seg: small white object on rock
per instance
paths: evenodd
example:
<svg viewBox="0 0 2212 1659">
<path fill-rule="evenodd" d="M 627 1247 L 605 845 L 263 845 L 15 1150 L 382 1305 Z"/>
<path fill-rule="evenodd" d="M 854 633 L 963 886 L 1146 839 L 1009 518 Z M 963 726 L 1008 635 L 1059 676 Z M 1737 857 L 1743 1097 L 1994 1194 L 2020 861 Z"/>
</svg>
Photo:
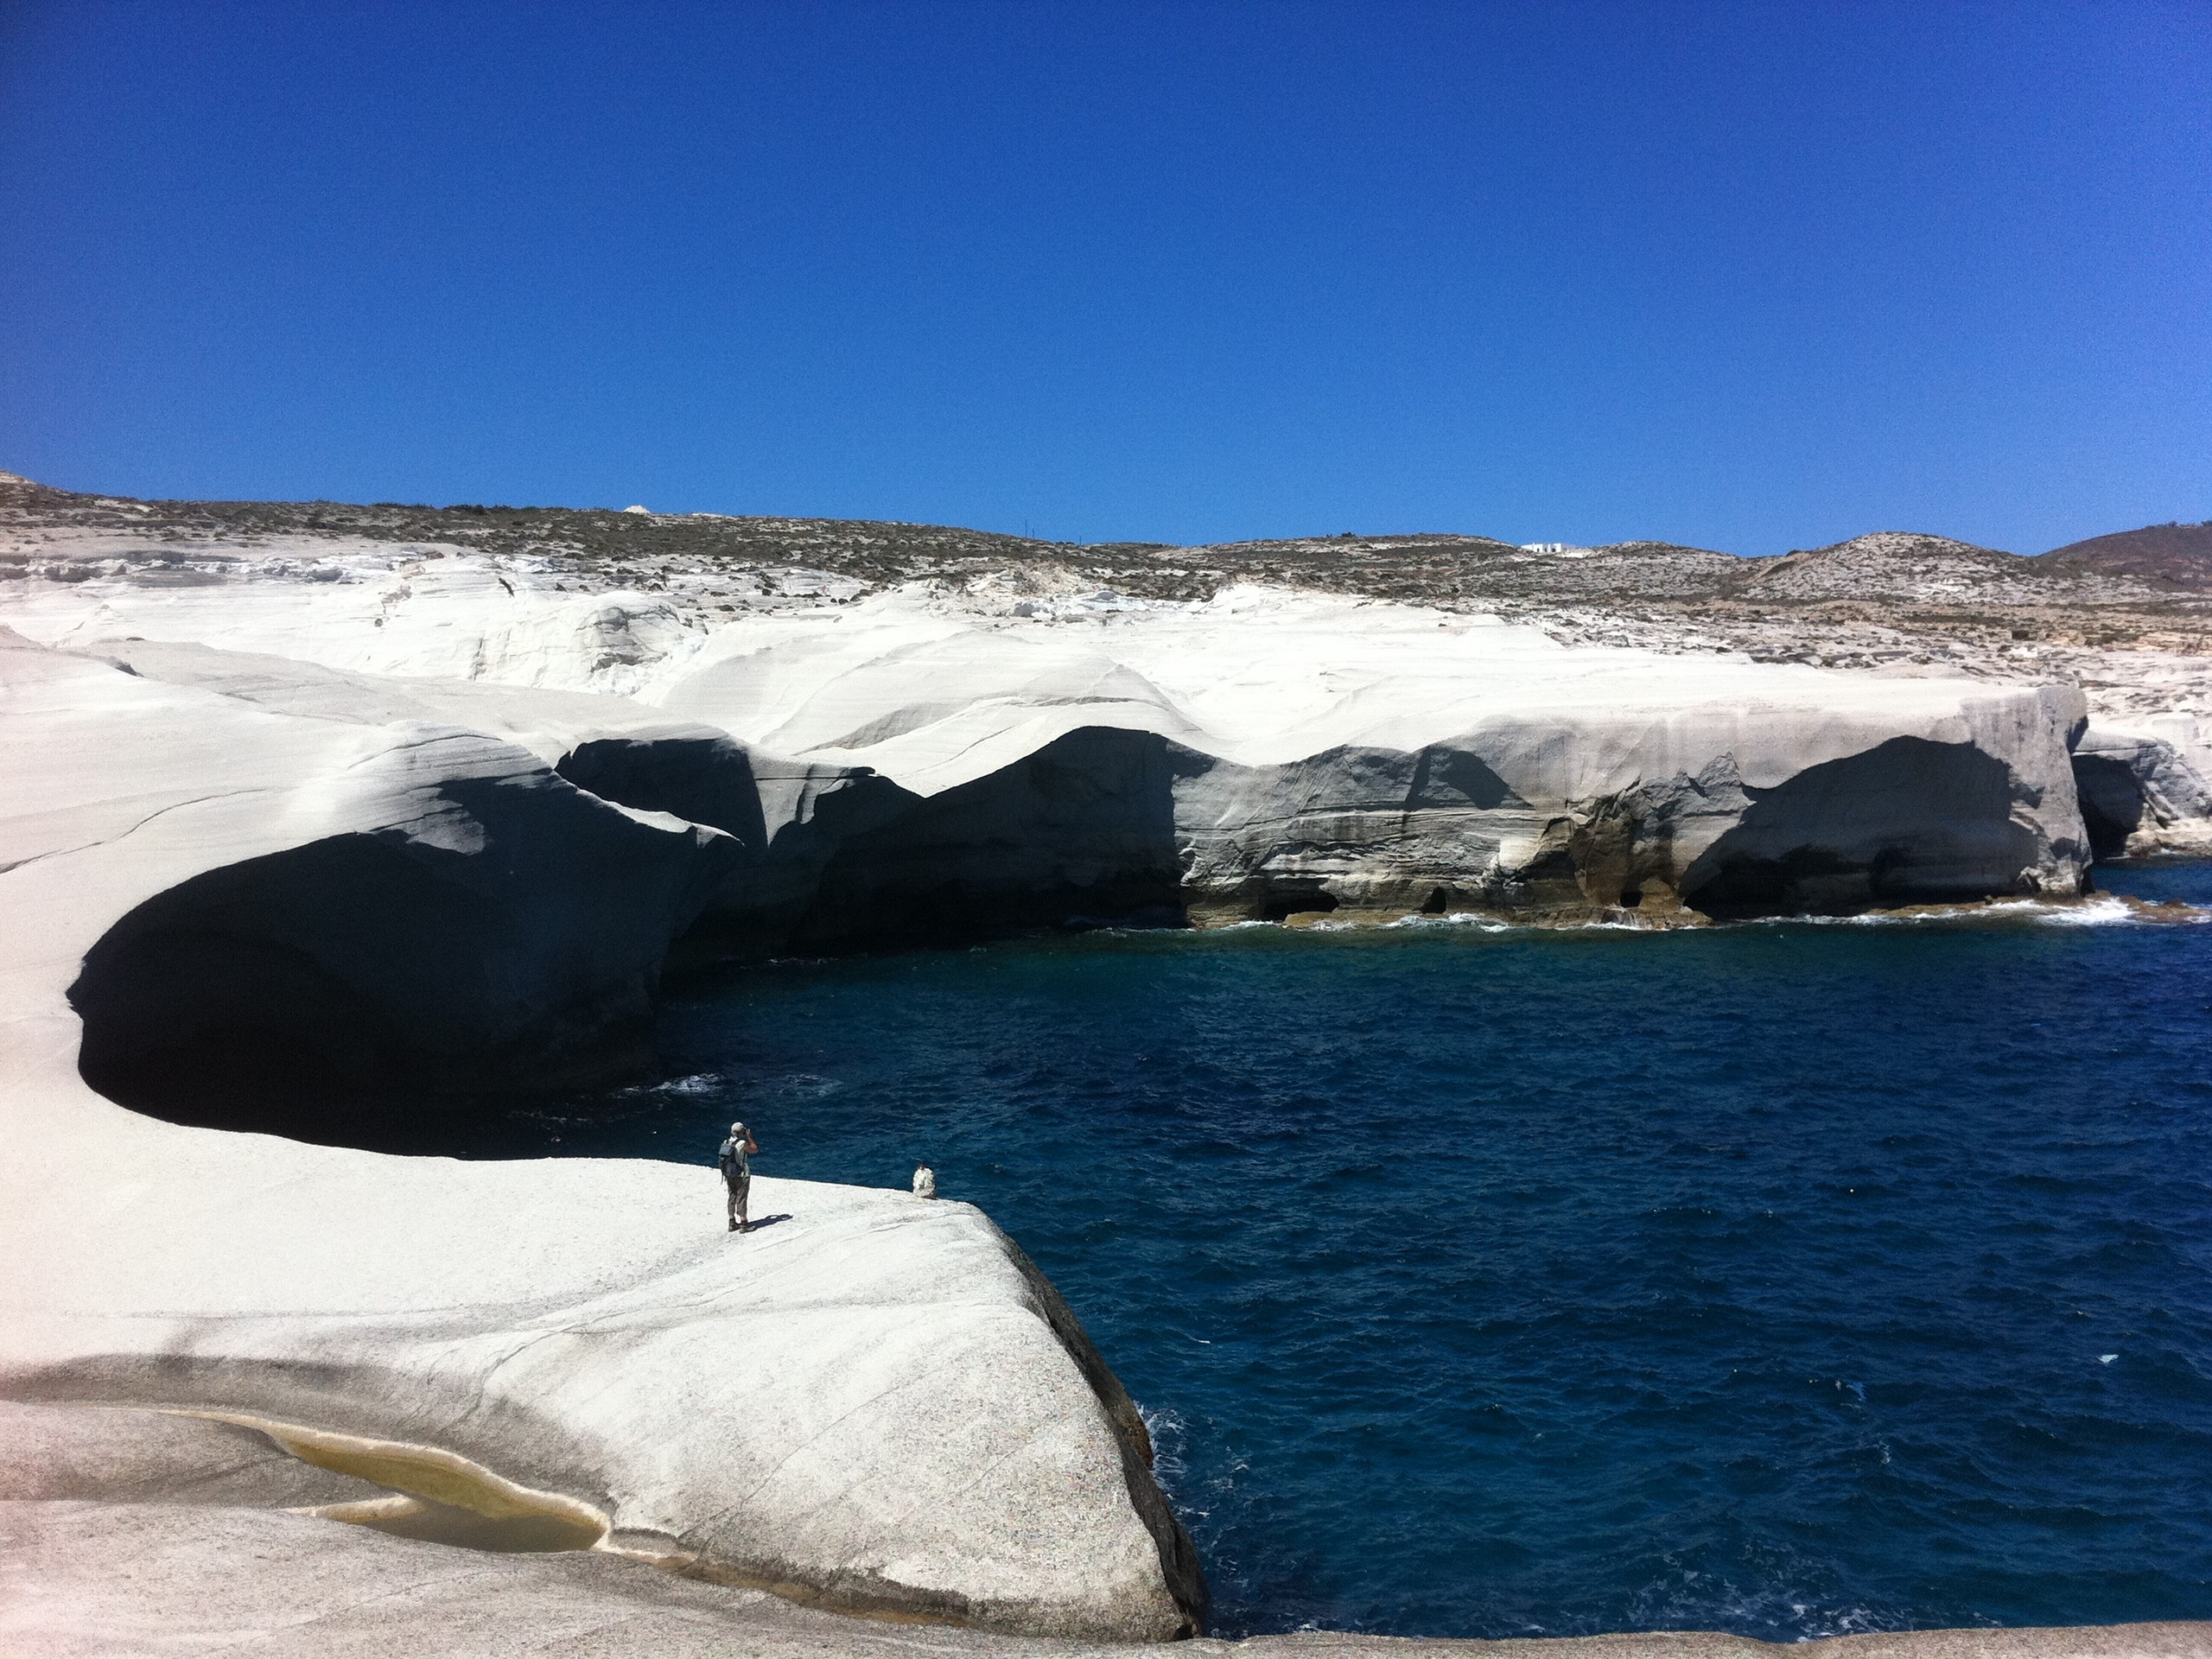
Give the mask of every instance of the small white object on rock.
<svg viewBox="0 0 2212 1659">
<path fill-rule="evenodd" d="M 925 1165 L 918 1165 L 913 1175 L 912 1184 L 912 1193 L 917 1198 L 932 1199 L 938 1196 L 936 1178 L 933 1170 Z"/>
<path fill-rule="evenodd" d="M 644 505 L 632 504 L 621 510 L 624 513 L 651 515 L 651 510 Z"/>
</svg>

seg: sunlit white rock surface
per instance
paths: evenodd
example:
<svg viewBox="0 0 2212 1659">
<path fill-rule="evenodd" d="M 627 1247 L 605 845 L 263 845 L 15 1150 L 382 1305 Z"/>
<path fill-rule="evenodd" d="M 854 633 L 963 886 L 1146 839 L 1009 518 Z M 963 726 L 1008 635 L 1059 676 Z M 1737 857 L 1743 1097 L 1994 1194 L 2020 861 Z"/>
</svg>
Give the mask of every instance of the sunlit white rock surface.
<svg viewBox="0 0 2212 1659">
<path fill-rule="evenodd" d="M 190 1044 L 193 1021 L 238 1017 L 223 976 L 281 995 L 277 968 L 366 1000 L 419 1047 L 553 1045 L 637 1026 L 661 954 L 716 873 L 728 836 L 578 791 L 525 746 L 448 723 L 471 690 L 366 692 L 331 674 L 181 655 L 176 682 L 20 644 L 0 652 L 7 715 L 0 752 L 0 1065 L 10 1155 L 0 1163 L 0 1248 L 10 1265 L 0 1319 L 0 1389 L 14 1396 L 132 1401 L 213 1408 L 460 1453 L 506 1478 L 603 1511 L 617 1545 L 847 1607 L 885 1608 L 1045 1632 L 1161 1637 L 1189 1624 L 1197 1583 L 1142 1462 L 1141 1425 L 1050 1289 L 972 1207 L 867 1190 L 757 1181 L 753 1211 L 789 1217 L 745 1238 L 725 1234 L 712 1170 L 631 1160 L 485 1164 L 391 1157 L 154 1122 L 98 1097 L 78 1076 L 80 1004 L 94 1024 Z M 550 748 L 638 724 L 554 698 L 534 742 Z M 194 878 L 231 883 L 180 932 L 114 926 L 192 893 Z M 470 708 L 482 727 L 528 725 L 525 697 Z M 101 940 L 130 960 L 100 976 Z M 443 902 L 410 910 L 423 883 Z"/>
<path fill-rule="evenodd" d="M 688 1582 L 600 1554 L 493 1555 L 416 1546 L 367 1531 L 251 1510 L 158 1504 L 0 1503 L 0 1559 L 10 1579 L 0 1600 L 0 1643 L 15 1659 L 108 1659 L 118 1653 L 179 1656 L 219 1651 L 264 1659 L 385 1659 L 393 1653 L 571 1659 L 817 1659 L 823 1654 L 892 1659 L 1128 1659 L 1130 1648 L 1092 1641 L 1041 1641 L 922 1625 L 841 1619 L 762 1595 Z M 1544 1640 L 1406 1642 L 1313 1630 L 1233 1643 L 1201 1640 L 1172 1650 L 1190 1659 L 2195 1659 L 2205 1652 L 2203 1625 L 2176 1623 L 2065 1629 L 1907 1631 L 1778 1646 L 1711 1632 L 1657 1632 Z"/>
<path fill-rule="evenodd" d="M 417 1083 L 579 1080 L 639 1057 L 663 953 L 696 914 L 734 940 L 836 940 L 1154 910 L 1227 918 L 1341 908 L 1673 912 L 2076 890 L 2087 854 L 2068 744 L 2082 721 L 2078 693 L 1558 644 L 1536 629 L 1397 605 L 1244 588 L 1198 605 L 909 589 L 872 595 L 785 572 L 773 588 L 575 592 L 554 575 L 429 550 L 318 541 L 230 572 L 29 582 L 10 594 L 0 751 L 0 1030 L 11 1154 L 0 1163 L 0 1244 L 10 1258 L 0 1392 L 189 1405 L 449 1453 L 604 1516 L 613 1544 L 840 1606 L 964 1618 L 1007 1630 L 1157 1638 L 1190 1625 L 1201 1594 L 1183 1541 L 1145 1470 L 1141 1424 L 1053 1294 L 972 1208 L 893 1193 L 760 1182 L 753 1209 L 791 1217 L 743 1240 L 722 1235 L 711 1172 L 633 1161 L 488 1165 L 388 1157 L 152 1121 L 93 1093 L 79 1065 L 112 1095 L 234 1122 L 269 1079 L 222 1068 L 273 1053 L 297 1072 Z M 302 1098 L 286 1127 L 344 1140 Z"/>
<path fill-rule="evenodd" d="M 1107 910 L 1182 899 L 1267 916 L 1300 908 L 1649 904 L 1778 909 L 2077 889 L 2086 858 L 2067 747 L 2084 716 L 2079 692 L 1966 680 L 1846 673 L 1726 656 L 1560 645 L 1534 627 L 1358 599 L 1241 588 L 1195 605 L 900 590 L 852 601 L 831 591 L 739 606 L 676 593 L 583 592 L 468 556 L 378 552 L 349 564 L 321 543 L 331 582 L 284 576 L 159 588 L 118 578 L 39 586 L 18 625 L 41 640 L 80 647 L 137 636 L 290 655 L 365 673 L 446 677 L 616 694 L 726 732 L 755 750 L 823 769 L 868 768 L 912 796 L 948 804 L 893 839 L 949 847 L 1015 836 L 1033 855 L 1005 883 L 1098 897 Z M 1109 801 L 1072 829 L 1036 802 L 1052 787 L 1019 770 L 1039 753 Z M 887 849 L 870 842 L 847 862 L 884 866 Z M 855 879 L 872 892 L 910 880 L 895 872 Z"/>
<path fill-rule="evenodd" d="M 1072 734 L 1109 728 L 1167 740 L 1166 862 L 1196 899 L 1315 897 L 1355 906 L 1558 899 L 1612 906 L 1623 893 L 1715 895 L 1737 905 L 2076 890 L 2083 859 L 2067 744 L 2082 716 L 2079 694 L 1948 680 L 1845 675 L 1731 658 L 1559 646 L 1536 629 L 1370 601 L 1242 589 L 1203 606 L 1110 608 L 1056 621 L 962 615 L 908 595 L 723 628 L 642 696 L 770 750 L 817 762 L 868 766 L 925 797 L 971 786 Z"/>
</svg>

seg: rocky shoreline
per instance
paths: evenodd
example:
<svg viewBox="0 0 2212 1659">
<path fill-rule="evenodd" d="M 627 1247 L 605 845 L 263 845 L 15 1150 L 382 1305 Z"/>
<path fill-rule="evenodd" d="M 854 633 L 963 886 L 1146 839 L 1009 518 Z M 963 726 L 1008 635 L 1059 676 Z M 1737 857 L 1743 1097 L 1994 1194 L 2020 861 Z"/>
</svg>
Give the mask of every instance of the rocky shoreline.
<svg viewBox="0 0 2212 1659">
<path fill-rule="evenodd" d="M 156 1502 L 0 1501 L 0 1555 L 11 1563 L 15 1586 L 36 1587 L 0 1610 L 0 1627 L 13 1651 L 41 1656 L 204 1653 L 215 1645 L 271 1659 L 375 1659 L 395 1649 L 480 1656 L 644 1654 L 681 1659 L 739 1652 L 762 1659 L 810 1659 L 825 1653 L 893 1659 L 1122 1659 L 1155 1649 L 1096 1641 L 1012 1637 L 954 1626 L 854 1618 L 810 1608 L 766 1592 L 706 1584 L 599 1553 L 499 1554 L 426 1547 L 378 1533 L 257 1508 Z M 2212 1649 L 2205 1624 L 2164 1623 L 2112 1626 L 1952 1630 L 1864 1634 L 1777 1645 L 1714 1632 L 1676 1631 L 1495 1640 L 1403 1639 L 1317 1631 L 1230 1641 L 1198 1637 L 1172 1649 L 1196 1659 L 1748 1659 L 1787 1654 L 1814 1659 L 2193 1659 Z"/>
<path fill-rule="evenodd" d="M 1409 595 L 1251 582 L 1250 550 L 1119 550 L 1189 593 L 1098 592 L 1040 553 L 932 531 L 941 569 L 838 570 L 863 525 L 777 531 L 821 559 L 686 571 L 621 551 L 639 518 L 592 515 L 590 550 L 429 541 L 417 509 L 240 515 L 53 493 L 9 480 L 0 677 L 7 694 L 0 1064 L 12 1129 L 0 1204 L 11 1273 L 0 1351 L 0 1524 L 26 1592 L 0 1624 L 25 1652 L 175 1651 L 207 1645 L 216 1620 L 260 1651 L 344 1651 L 405 1630 L 446 1650 L 542 1651 L 541 1627 L 575 1650 L 911 1647 L 1071 1653 L 1201 1631 L 1205 1592 L 1192 1548 L 1152 1479 L 1142 1421 L 1057 1293 L 980 1211 L 901 1194 L 762 1180 L 754 1206 L 779 1223 L 739 1243 L 720 1233 L 711 1173 L 637 1160 L 474 1164 L 371 1153 L 364 1100 L 575 1085 L 642 1064 L 665 961 L 1114 923 L 1342 925 L 1417 918 L 1670 926 L 1726 918 L 2078 899 L 2094 854 L 2191 849 L 2212 819 L 2186 696 L 2129 730 L 2098 726 L 2094 687 L 1974 671 L 1886 673 L 1574 638 L 1567 623 Z M 1845 1638 L 1837 1653 L 2205 1652 L 2206 1626 Z M 591 1550 L 454 1557 L 425 1538 L 473 1525 L 565 1526 Z M 1678 1635 L 1590 1638 L 1557 1653 L 1745 1653 L 1762 1643 Z M 1380 1652 L 1393 1643 L 1318 1635 L 1234 1644 L 1253 1651 Z M 1404 571 L 1367 544 L 1332 565 L 1390 590 Z M 1612 551 L 1612 563 L 1704 570 L 1713 557 Z"/>
</svg>

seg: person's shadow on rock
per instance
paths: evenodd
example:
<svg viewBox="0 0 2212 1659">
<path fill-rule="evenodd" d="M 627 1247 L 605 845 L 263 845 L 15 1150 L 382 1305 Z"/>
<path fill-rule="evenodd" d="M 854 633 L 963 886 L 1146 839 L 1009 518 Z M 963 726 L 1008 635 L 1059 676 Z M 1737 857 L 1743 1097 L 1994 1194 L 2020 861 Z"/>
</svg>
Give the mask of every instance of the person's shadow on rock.
<svg viewBox="0 0 2212 1659">
<path fill-rule="evenodd" d="M 746 1230 L 748 1233 L 793 1218 L 790 1213 L 782 1213 L 760 1217 L 751 1221 Z"/>
</svg>

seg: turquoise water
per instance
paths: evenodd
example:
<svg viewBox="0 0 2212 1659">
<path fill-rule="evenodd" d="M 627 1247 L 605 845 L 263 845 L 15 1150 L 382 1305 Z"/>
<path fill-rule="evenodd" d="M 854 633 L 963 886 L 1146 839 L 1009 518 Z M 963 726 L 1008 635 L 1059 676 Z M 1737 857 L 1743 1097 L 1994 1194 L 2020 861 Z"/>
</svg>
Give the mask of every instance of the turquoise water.
<svg viewBox="0 0 2212 1659">
<path fill-rule="evenodd" d="M 1468 1637 L 1709 1626 L 1775 1639 L 1910 1625 L 2104 1622 L 2212 1614 L 2212 926 L 2038 922 L 2004 911 L 1967 922 L 1757 925 L 1683 934 L 1485 932 L 1441 923 L 1373 932 L 1103 933 L 959 950 L 760 966 L 689 991 L 665 1014 L 666 1081 L 603 1101 L 510 1118 L 483 1151 L 614 1152 L 707 1160 L 732 1115 L 756 1125 L 763 1173 L 902 1186 L 918 1159 L 1013 1232 L 1058 1284 L 1158 1428 L 1165 1483 L 1206 1560 L 1223 1634 L 1320 1626 Z M 2190 868 L 2113 874 L 2106 886 L 2212 901 L 2212 872 Z"/>
</svg>

